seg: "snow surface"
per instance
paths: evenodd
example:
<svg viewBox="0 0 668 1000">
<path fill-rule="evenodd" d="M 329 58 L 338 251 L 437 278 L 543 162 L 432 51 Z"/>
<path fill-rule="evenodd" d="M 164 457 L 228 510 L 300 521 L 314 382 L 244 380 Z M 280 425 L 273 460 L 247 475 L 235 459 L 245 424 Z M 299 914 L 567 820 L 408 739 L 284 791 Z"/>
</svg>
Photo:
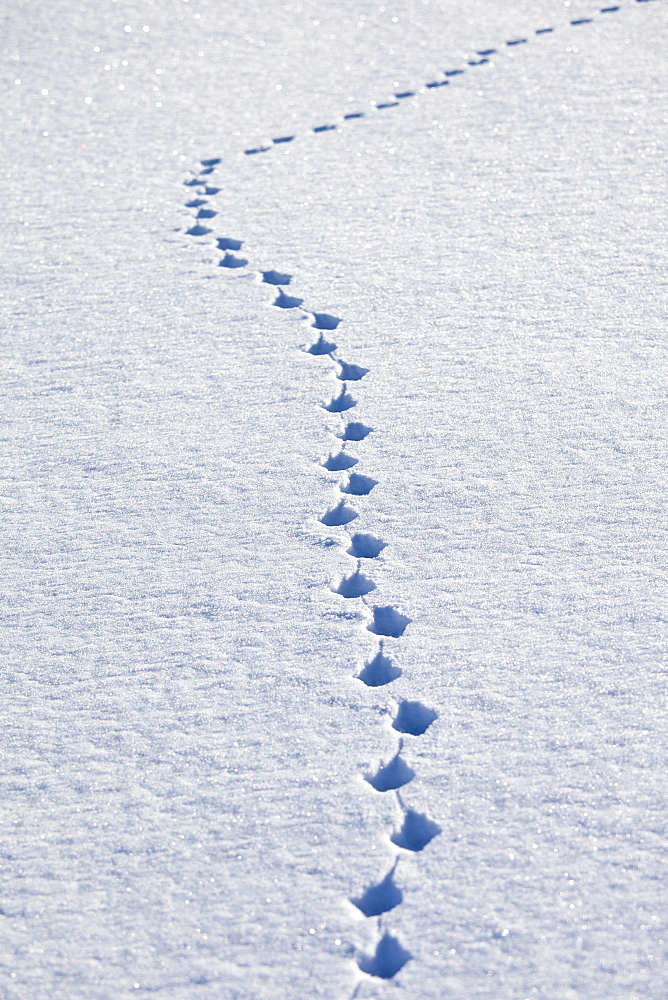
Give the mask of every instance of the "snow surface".
<svg viewBox="0 0 668 1000">
<path fill-rule="evenodd" d="M 14 0 L 2 10 L 4 191 L 2 509 L 4 514 L 1 997 L 10 1000 L 119 1000 L 156 994 L 165 1000 L 386 1000 L 665 1000 L 666 995 L 666 427 L 666 3 L 631 0 L 607 8 L 542 0 L 395 0 L 383 6 L 316 0 L 231 5 L 208 0 Z M 349 422 L 371 431 L 345 443 L 338 437 Z"/>
</svg>

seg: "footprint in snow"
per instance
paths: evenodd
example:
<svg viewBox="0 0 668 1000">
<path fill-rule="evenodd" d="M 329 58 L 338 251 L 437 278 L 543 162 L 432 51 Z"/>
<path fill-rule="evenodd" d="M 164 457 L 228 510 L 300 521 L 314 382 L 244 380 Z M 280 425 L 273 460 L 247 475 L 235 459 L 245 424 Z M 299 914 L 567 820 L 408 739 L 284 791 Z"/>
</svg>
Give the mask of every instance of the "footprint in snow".
<svg viewBox="0 0 668 1000">
<path fill-rule="evenodd" d="M 438 717 L 438 713 L 417 701 L 402 701 L 392 724 L 392 728 L 399 732 L 416 736 L 422 735 Z"/>
<path fill-rule="evenodd" d="M 332 586 L 332 591 L 347 599 L 351 599 L 361 597 L 376 589 L 376 585 L 372 581 L 358 570 L 349 576 L 342 579 L 336 586 Z"/>
<path fill-rule="evenodd" d="M 320 334 L 318 340 L 313 344 L 305 348 L 306 353 L 309 353 L 316 356 L 332 354 L 337 348 L 336 343 L 328 341 Z"/>
<path fill-rule="evenodd" d="M 341 492 L 351 495 L 359 496 L 368 495 L 379 482 L 368 476 L 356 473 L 350 473 L 347 482 L 340 487 Z"/>
<path fill-rule="evenodd" d="M 234 269 L 244 267 L 248 264 L 248 260 L 240 257 L 237 257 L 233 254 L 228 252 L 220 262 L 218 266 L 230 269 Z"/>
<path fill-rule="evenodd" d="M 356 406 L 356 402 L 354 398 L 348 394 L 344 384 L 338 396 L 333 398 L 329 403 L 323 404 L 323 409 L 332 413 L 340 413 L 350 409 Z"/>
<path fill-rule="evenodd" d="M 407 765 L 398 752 L 388 764 L 380 766 L 375 774 L 365 776 L 365 780 L 377 791 L 382 793 L 398 789 L 411 781 L 415 775 L 414 771 Z"/>
<path fill-rule="evenodd" d="M 394 866 L 381 882 L 368 888 L 360 898 L 350 900 L 366 917 L 378 916 L 392 909 L 401 903 L 403 898 L 402 890 L 394 883 Z"/>
<path fill-rule="evenodd" d="M 342 526 L 350 522 L 358 517 L 357 513 L 343 501 L 340 501 L 335 507 L 328 510 L 320 519 L 321 523 L 327 526 Z"/>
<path fill-rule="evenodd" d="M 217 246 L 222 251 L 240 251 L 244 242 L 242 241 L 225 237 L 217 238 Z"/>
<path fill-rule="evenodd" d="M 339 370 L 337 374 L 337 378 L 342 381 L 358 381 L 365 377 L 365 375 L 371 370 L 357 365 L 348 363 L 338 360 Z"/>
<path fill-rule="evenodd" d="M 272 304 L 277 308 L 286 309 L 291 309 L 298 308 L 303 302 L 302 298 L 286 295 L 281 289 L 278 295 Z"/>
<path fill-rule="evenodd" d="M 351 538 L 351 544 L 347 551 L 352 556 L 356 558 L 377 558 L 381 551 L 386 547 L 386 543 L 369 533 L 355 533 Z"/>
<path fill-rule="evenodd" d="M 371 976 L 388 980 L 394 977 L 412 957 L 411 953 L 402 947 L 397 938 L 386 932 L 376 947 L 374 954 L 361 956 L 358 961 L 358 965 L 361 971 Z"/>
<path fill-rule="evenodd" d="M 405 850 L 416 853 L 421 851 L 438 835 L 442 832 L 440 826 L 426 816 L 410 809 L 405 812 L 404 821 L 400 830 L 394 832 L 390 838 L 395 845 Z"/>
<path fill-rule="evenodd" d="M 360 422 L 349 422 L 337 436 L 344 441 L 361 441 L 374 430 Z"/>
<path fill-rule="evenodd" d="M 345 471 L 358 463 L 358 459 L 348 455 L 341 450 L 337 455 L 331 455 L 322 463 L 322 467 L 331 472 Z"/>
<path fill-rule="evenodd" d="M 372 608 L 373 616 L 373 622 L 367 626 L 368 630 L 378 635 L 397 638 L 402 636 L 407 626 L 411 623 L 411 619 L 400 613 L 394 608 L 390 606 L 376 607 Z"/>
<path fill-rule="evenodd" d="M 312 327 L 319 330 L 335 330 L 342 320 L 329 314 L 323 313 L 312 313 L 313 320 Z"/>
<path fill-rule="evenodd" d="M 292 276 L 275 270 L 270 270 L 262 272 L 262 281 L 268 284 L 285 286 L 290 284 Z"/>
<path fill-rule="evenodd" d="M 357 676 L 359 680 L 369 687 L 378 687 L 387 685 L 401 676 L 402 672 L 398 667 L 395 667 L 391 659 L 383 653 L 381 648 L 376 655 L 368 662 L 364 666 Z"/>
</svg>

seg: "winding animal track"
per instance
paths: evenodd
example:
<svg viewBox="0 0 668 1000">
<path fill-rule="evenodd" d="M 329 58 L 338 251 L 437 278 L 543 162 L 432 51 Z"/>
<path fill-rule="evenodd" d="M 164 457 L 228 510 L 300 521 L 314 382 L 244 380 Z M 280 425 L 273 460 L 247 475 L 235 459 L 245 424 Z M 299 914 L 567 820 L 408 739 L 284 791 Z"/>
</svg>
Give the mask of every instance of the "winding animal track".
<svg viewBox="0 0 668 1000">
<path fill-rule="evenodd" d="M 349 444 L 361 442 L 374 430 L 360 421 L 346 421 L 345 415 L 360 402 L 350 391 L 349 384 L 360 384 L 371 369 L 339 357 L 337 344 L 325 336 L 339 327 L 341 318 L 303 308 L 303 299 L 285 292 L 292 284 L 292 276 L 276 269 L 257 271 L 256 280 L 278 290 L 272 305 L 277 308 L 298 310 L 317 336 L 301 349 L 313 356 L 328 356 L 341 387 L 335 395 L 320 404 L 325 411 L 340 417 L 340 428 L 333 433 L 341 443 L 340 449 L 322 462 L 320 466 L 337 477 L 334 504 L 319 514 L 320 523 L 328 527 L 345 529 L 339 541 L 342 551 L 355 562 L 352 571 L 331 583 L 331 590 L 343 600 L 360 602 L 368 611 L 367 630 L 378 638 L 376 649 L 357 675 L 359 682 L 370 688 L 385 687 L 401 675 L 401 671 L 384 652 L 385 638 L 400 639 L 412 620 L 395 607 L 369 604 L 367 599 L 377 588 L 365 565 L 381 558 L 387 543 L 370 532 L 344 532 L 360 516 L 350 500 L 369 495 L 379 483 L 377 479 L 356 470 L 361 459 L 346 450 Z M 395 795 L 398 811 L 398 824 L 389 834 L 389 841 L 396 850 L 389 868 L 378 883 L 368 886 L 360 897 L 351 900 L 367 919 L 376 919 L 376 946 L 372 954 L 357 955 L 357 966 L 363 973 L 381 979 L 391 979 L 412 956 L 397 939 L 384 929 L 382 915 L 401 904 L 404 895 L 394 880 L 401 859 L 421 851 L 440 831 L 440 827 L 430 819 L 404 805 L 398 793 L 414 779 L 415 773 L 402 757 L 406 738 L 420 737 L 437 718 L 437 713 L 416 701 L 400 701 L 390 727 L 397 733 L 397 748 L 389 762 L 379 762 L 375 771 L 363 777 L 377 795 Z M 216 245 L 224 255 L 218 265 L 232 270 L 248 266 L 247 258 L 237 256 L 243 245 L 243 241 L 225 236 L 216 238 Z M 203 208 L 205 187 L 203 182 L 197 197 L 188 201 L 186 207 L 197 213 L 196 218 L 214 218 L 216 213 Z M 191 236 L 209 235 L 209 231 L 197 223 L 186 232 Z M 203 161 L 199 177 L 213 166 L 212 161 Z M 193 188 L 194 177 L 184 183 Z"/>
<path fill-rule="evenodd" d="M 339 392 L 320 404 L 323 410 L 340 418 L 340 427 L 333 432 L 339 448 L 321 462 L 321 467 L 339 479 L 333 481 L 334 503 L 318 515 L 322 525 L 341 529 L 338 541 L 342 551 L 355 562 L 350 573 L 331 583 L 331 590 L 344 601 L 358 601 L 367 615 L 366 630 L 375 637 L 376 646 L 355 677 L 368 688 L 388 687 L 403 673 L 385 650 L 386 639 L 400 640 L 412 620 L 396 607 L 371 604 L 367 598 L 377 589 L 367 563 L 381 559 L 387 543 L 370 532 L 355 532 L 349 527 L 359 516 L 350 498 L 370 495 L 379 482 L 357 469 L 361 459 L 347 451 L 348 445 L 361 443 L 374 429 L 360 420 L 347 420 L 345 415 L 362 403 L 349 389 L 349 383 L 360 383 L 372 370 L 338 356 L 339 346 L 330 337 L 343 321 L 338 317 L 304 308 L 303 299 L 286 291 L 292 284 L 292 276 L 276 269 L 256 271 L 257 282 L 276 288 L 276 296 L 271 306 L 284 310 L 297 310 L 317 336 L 300 349 L 313 356 L 328 356 L 341 386 Z M 425 849 L 443 831 L 435 821 L 404 803 L 401 792 L 417 776 L 402 756 L 407 741 L 420 738 L 438 718 L 437 712 L 417 700 L 401 700 L 397 706 L 390 728 L 397 734 L 396 750 L 390 760 L 378 762 L 375 770 L 362 776 L 376 795 L 394 795 L 399 821 L 388 837 L 394 852 L 383 875 L 351 901 L 367 920 L 375 921 L 376 946 L 371 954 L 357 954 L 356 965 L 364 975 L 390 981 L 414 956 L 385 928 L 384 915 L 401 905 L 404 897 L 396 875 L 405 860 Z M 199 220 L 214 220 L 218 212 L 208 207 L 208 199 L 220 191 L 205 179 L 217 172 L 221 157 L 200 160 L 199 168 L 182 183 L 195 194 L 184 204 L 195 216 L 185 235 L 198 238 L 210 237 L 213 230 Z M 227 236 L 214 236 L 215 244 L 223 255 L 218 266 L 231 271 L 249 267 L 249 260 L 239 255 L 244 241 Z M 447 87 L 451 81 L 469 71 L 465 68 L 450 68 L 443 71 L 443 79 L 424 83 L 423 91 Z M 311 130 L 316 135 L 339 129 L 342 122 L 365 119 L 367 112 L 358 111 L 343 115 L 339 123 L 320 124 Z M 392 100 L 374 104 L 375 111 L 393 108 L 414 97 L 421 88 L 394 93 Z M 293 142 L 298 135 L 284 135 L 245 151 L 247 155 L 266 153 L 273 147 Z M 469 68 L 488 64 L 503 48 L 484 48 L 466 63 Z M 529 36 L 505 40 L 503 47 L 512 48 L 529 43 Z M 568 21 L 569 28 L 592 24 L 595 17 L 582 17 Z M 532 31 L 535 38 L 555 32 L 556 28 L 550 25 Z M 600 8 L 596 16 L 618 12 L 622 5 Z M 649 3 L 653 0 L 631 0 L 636 3 Z"/>
</svg>

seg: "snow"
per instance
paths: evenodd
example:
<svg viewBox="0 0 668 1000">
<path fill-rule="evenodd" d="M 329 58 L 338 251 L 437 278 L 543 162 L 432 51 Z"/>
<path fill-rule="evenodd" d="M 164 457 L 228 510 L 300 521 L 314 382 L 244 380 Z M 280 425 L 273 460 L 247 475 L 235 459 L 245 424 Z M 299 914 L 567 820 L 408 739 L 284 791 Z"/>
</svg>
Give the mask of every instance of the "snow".
<svg viewBox="0 0 668 1000">
<path fill-rule="evenodd" d="M 628 0 L 607 10 L 583 3 L 407 0 L 366 8 L 335 0 L 225 6 L 210 0 L 40 4 L 17 0 L 3 14 L 5 235 L 1 287 L 3 316 L 3 723 L 0 996 L 13 1000 L 113 1000 L 157 994 L 167 1000 L 383 1000 L 391 995 L 433 1000 L 664 1000 L 668 989 L 665 955 L 666 353 L 665 2 Z"/>
</svg>

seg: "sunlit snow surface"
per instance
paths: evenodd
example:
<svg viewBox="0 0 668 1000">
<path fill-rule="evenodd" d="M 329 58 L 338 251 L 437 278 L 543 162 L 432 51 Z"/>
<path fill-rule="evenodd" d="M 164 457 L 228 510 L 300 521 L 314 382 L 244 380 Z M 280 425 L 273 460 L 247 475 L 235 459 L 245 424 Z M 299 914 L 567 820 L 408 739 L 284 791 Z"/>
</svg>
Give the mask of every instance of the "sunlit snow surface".
<svg viewBox="0 0 668 1000">
<path fill-rule="evenodd" d="M 328 0 L 288 2 L 12 0 L 2 26 L 4 222 L 2 292 L 3 731 L 0 947 L 1 1000 L 113 1000 L 156 995 L 164 1000 L 386 1000 L 666 1000 L 668 978 L 665 956 L 667 441 L 665 79 L 668 18 L 665 0 L 627 0 L 608 7 L 543 0 L 403 0 L 383 6 Z"/>
</svg>

